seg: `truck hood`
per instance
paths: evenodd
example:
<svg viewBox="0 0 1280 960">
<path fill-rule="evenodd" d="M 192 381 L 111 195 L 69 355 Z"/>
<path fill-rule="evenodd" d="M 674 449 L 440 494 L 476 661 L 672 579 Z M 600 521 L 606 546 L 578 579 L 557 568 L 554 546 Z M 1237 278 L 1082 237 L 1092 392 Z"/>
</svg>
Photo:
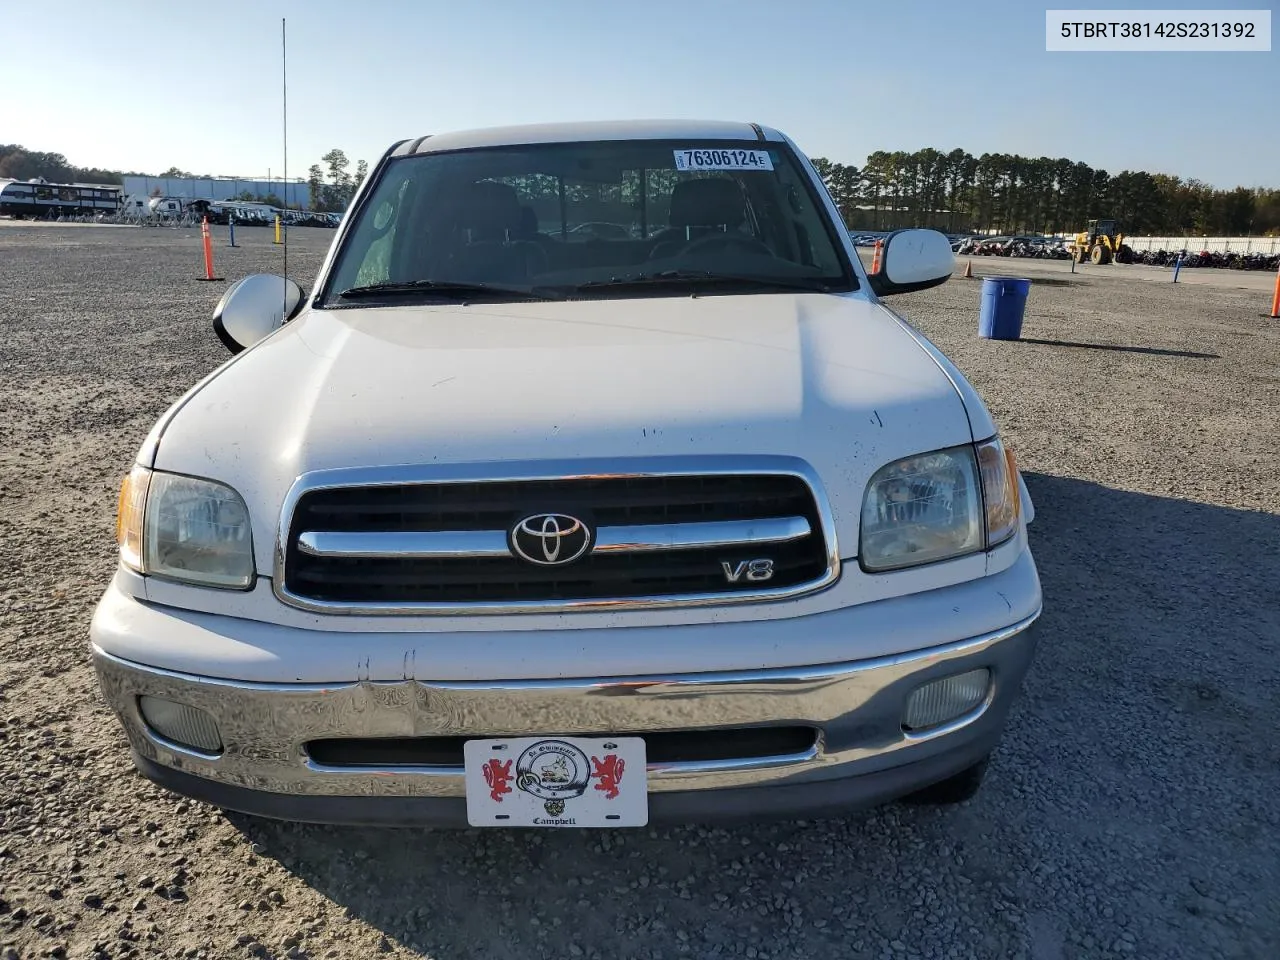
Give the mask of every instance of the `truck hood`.
<svg viewBox="0 0 1280 960">
<path fill-rule="evenodd" d="M 156 451 L 155 468 L 220 480 L 240 491 L 252 514 L 259 571 L 268 574 L 281 503 L 298 475 L 342 467 L 551 459 L 655 457 L 696 454 L 771 454 L 801 457 L 817 470 L 832 504 L 842 555 L 855 555 L 861 495 L 872 472 L 896 458 L 973 440 L 961 395 L 937 362 L 881 305 L 860 298 L 802 293 L 469 305 L 417 305 L 306 311 L 269 338 L 239 357 L 187 398 L 165 426 Z"/>
</svg>

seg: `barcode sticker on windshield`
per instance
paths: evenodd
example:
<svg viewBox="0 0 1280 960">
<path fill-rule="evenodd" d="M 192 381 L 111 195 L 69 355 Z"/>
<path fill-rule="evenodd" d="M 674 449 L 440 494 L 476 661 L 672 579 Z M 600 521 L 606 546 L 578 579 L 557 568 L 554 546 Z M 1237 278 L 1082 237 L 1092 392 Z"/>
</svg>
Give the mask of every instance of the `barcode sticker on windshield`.
<svg viewBox="0 0 1280 960">
<path fill-rule="evenodd" d="M 773 171 L 773 166 L 768 151 L 733 149 L 679 149 L 674 151 L 676 169 L 681 171 L 702 170 L 750 170 Z"/>
</svg>

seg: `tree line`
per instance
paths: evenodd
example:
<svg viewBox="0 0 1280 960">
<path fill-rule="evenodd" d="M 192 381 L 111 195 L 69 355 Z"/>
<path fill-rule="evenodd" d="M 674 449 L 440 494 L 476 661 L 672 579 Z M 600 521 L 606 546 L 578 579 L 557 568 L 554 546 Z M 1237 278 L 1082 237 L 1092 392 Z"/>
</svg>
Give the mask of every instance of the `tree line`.
<svg viewBox="0 0 1280 960">
<path fill-rule="evenodd" d="M 1129 170 L 1114 174 L 1068 159 L 989 153 L 976 157 L 959 148 L 946 152 L 930 148 L 908 153 L 877 151 L 869 155 L 861 168 L 814 157 L 813 162 L 851 229 L 889 229 L 907 226 L 931 227 L 952 232 L 992 230 L 1002 233 L 1068 234 L 1083 229 L 1088 219 L 1118 219 L 1127 235 L 1215 235 L 1280 234 L 1280 190 L 1263 188 L 1222 190 L 1194 179 Z"/>
<path fill-rule="evenodd" d="M 357 162 L 354 174 L 349 172 L 350 161 L 342 150 L 335 147 L 326 153 L 321 159 L 327 170 L 323 169 L 320 164 L 313 164 L 309 170 L 308 182 L 311 209 L 322 212 L 341 212 L 346 209 L 355 191 L 368 175 L 368 163 L 362 159 Z"/>
<path fill-rule="evenodd" d="M 976 157 L 959 148 L 946 152 L 930 148 L 908 153 L 877 151 L 869 155 L 861 168 L 819 157 L 812 160 L 851 229 L 887 229 L 905 226 L 927 226 L 954 232 L 993 230 L 1004 233 L 1070 233 L 1082 229 L 1089 218 L 1115 218 L 1129 235 L 1280 235 L 1280 189 L 1254 188 L 1219 189 L 1195 179 L 1127 170 L 1113 174 L 1070 159 L 987 153 Z M 24 180 L 41 177 L 51 181 L 121 184 L 125 175 L 148 176 L 144 174 L 75 166 L 62 154 L 27 150 L 18 144 L 0 144 L 0 177 Z M 358 160 L 353 173 L 346 153 L 334 147 L 310 168 L 307 182 L 312 210 L 343 211 L 368 172 L 367 162 Z M 194 176 L 173 166 L 159 177 Z"/>
<path fill-rule="evenodd" d="M 60 153 L 32 151 L 18 144 L 0 144 L 0 178 L 23 180 L 43 178 L 52 182 L 74 182 L 85 183 L 122 184 L 124 175 L 142 175 L 98 168 L 80 167 L 72 164 Z"/>
</svg>

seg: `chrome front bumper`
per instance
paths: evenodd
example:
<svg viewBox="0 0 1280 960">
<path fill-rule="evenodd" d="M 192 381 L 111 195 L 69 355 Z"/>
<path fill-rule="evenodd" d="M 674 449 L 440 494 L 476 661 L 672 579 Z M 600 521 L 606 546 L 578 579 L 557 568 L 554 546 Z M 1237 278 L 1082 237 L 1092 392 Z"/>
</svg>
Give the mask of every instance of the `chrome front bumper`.
<svg viewBox="0 0 1280 960">
<path fill-rule="evenodd" d="M 313 739 L 374 737 L 569 735 L 704 730 L 713 738 L 716 728 L 804 724 L 818 728 L 815 746 L 799 754 L 649 765 L 649 790 L 655 801 L 663 794 L 816 784 L 915 766 L 922 773 L 894 787 L 900 794 L 955 772 L 947 758 L 978 758 L 995 744 L 1034 652 L 1034 615 L 995 632 L 907 654 L 855 662 L 788 669 L 658 676 L 488 683 L 409 681 L 332 684 L 266 684 L 211 679 L 143 666 L 92 648 L 103 692 L 122 723 L 143 772 L 177 790 L 241 809 L 253 803 L 219 800 L 219 792 L 195 789 L 201 784 L 278 795 L 260 812 L 288 816 L 287 798 L 451 798 L 456 806 L 465 793 L 461 767 L 329 767 L 310 759 L 304 745 Z M 991 669 L 991 686 L 986 700 L 970 713 L 922 734 L 903 731 L 902 720 L 906 697 L 923 682 L 981 667 Z M 203 709 L 216 718 L 225 748 L 217 757 L 186 749 L 155 734 L 140 717 L 138 696 L 160 696 Z M 298 819 L 351 819 L 321 814 Z"/>
</svg>

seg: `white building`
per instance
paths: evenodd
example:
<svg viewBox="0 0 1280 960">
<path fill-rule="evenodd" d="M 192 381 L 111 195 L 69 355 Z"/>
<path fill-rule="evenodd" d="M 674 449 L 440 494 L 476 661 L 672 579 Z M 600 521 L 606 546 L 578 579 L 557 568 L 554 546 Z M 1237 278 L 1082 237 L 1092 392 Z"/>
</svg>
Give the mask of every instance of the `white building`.
<svg viewBox="0 0 1280 960">
<path fill-rule="evenodd" d="M 124 176 L 124 195 L 135 197 L 149 197 L 158 196 L 188 200 L 197 199 L 216 201 L 234 199 L 246 191 L 257 197 L 275 195 L 290 207 L 310 209 L 310 195 L 307 181 L 292 178 L 287 182 L 281 179 L 157 177 Z"/>
</svg>

